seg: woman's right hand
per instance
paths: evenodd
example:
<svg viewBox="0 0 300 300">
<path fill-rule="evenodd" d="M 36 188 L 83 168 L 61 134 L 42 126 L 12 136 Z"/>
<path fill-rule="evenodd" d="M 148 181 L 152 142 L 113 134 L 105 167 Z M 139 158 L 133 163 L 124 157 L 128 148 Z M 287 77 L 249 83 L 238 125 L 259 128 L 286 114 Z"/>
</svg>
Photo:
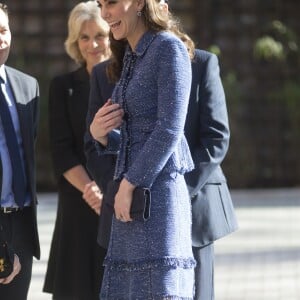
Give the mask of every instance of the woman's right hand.
<svg viewBox="0 0 300 300">
<path fill-rule="evenodd" d="M 96 113 L 92 122 L 90 126 L 90 132 L 94 139 L 101 143 L 103 146 L 107 146 L 107 134 L 111 131 L 121 126 L 123 119 L 124 111 L 121 109 L 119 104 L 113 104 L 110 98 Z"/>
</svg>

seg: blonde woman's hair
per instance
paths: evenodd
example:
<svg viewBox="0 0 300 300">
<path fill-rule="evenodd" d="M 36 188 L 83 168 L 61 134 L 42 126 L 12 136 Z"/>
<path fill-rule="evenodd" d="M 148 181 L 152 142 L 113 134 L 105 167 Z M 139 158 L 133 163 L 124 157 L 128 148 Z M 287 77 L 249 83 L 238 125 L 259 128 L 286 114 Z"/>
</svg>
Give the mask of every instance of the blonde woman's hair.
<svg viewBox="0 0 300 300">
<path fill-rule="evenodd" d="M 109 32 L 109 27 L 107 23 L 101 18 L 101 12 L 98 6 L 97 1 L 89 1 L 85 2 L 81 2 L 74 7 L 70 13 L 68 21 L 68 34 L 67 38 L 65 42 L 65 49 L 68 55 L 78 64 L 83 65 L 85 62 L 84 58 L 83 58 L 79 49 L 78 42 L 82 26 L 86 21 L 95 21 L 103 32 L 103 35 L 108 36 Z"/>
<path fill-rule="evenodd" d="M 191 59 L 193 58 L 194 54 L 194 44 L 192 40 L 186 35 L 181 27 L 179 22 L 169 11 L 167 12 L 162 8 L 161 4 L 162 4 L 161 0 L 145 0 L 145 4 L 141 12 L 144 22 L 148 30 L 155 31 L 153 32 L 167 31 L 171 32 L 181 39 L 184 39 L 184 43 L 185 43 Z M 119 78 L 121 73 L 122 67 L 123 58 L 127 42 L 124 40 L 115 40 L 110 32 L 110 45 L 112 52 L 112 58 L 110 63 L 107 67 L 107 74 L 109 78 L 112 82 L 116 82 Z"/>
</svg>

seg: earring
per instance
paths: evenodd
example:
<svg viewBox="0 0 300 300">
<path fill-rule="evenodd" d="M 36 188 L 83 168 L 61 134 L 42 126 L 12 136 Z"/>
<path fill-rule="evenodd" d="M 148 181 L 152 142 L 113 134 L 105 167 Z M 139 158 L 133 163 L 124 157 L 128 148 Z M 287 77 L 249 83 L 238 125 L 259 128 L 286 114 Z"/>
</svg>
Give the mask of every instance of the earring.
<svg viewBox="0 0 300 300">
<path fill-rule="evenodd" d="M 140 17 L 141 17 L 142 14 L 141 11 L 137 11 L 137 16 Z"/>
</svg>

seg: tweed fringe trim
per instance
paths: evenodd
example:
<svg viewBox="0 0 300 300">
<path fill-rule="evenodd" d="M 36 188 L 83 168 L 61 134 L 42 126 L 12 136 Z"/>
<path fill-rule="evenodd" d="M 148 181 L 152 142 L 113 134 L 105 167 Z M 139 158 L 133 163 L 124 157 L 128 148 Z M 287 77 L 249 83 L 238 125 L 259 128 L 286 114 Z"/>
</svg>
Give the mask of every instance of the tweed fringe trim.
<svg viewBox="0 0 300 300">
<path fill-rule="evenodd" d="M 172 296 L 168 296 L 161 298 L 156 298 L 158 299 L 154 298 L 150 300 L 193 300 L 193 298 L 186 297 Z"/>
<path fill-rule="evenodd" d="M 131 262 L 113 260 L 107 256 L 104 261 L 104 266 L 110 270 L 127 271 L 133 271 L 144 270 L 152 268 L 156 268 L 158 269 L 164 267 L 176 268 L 189 269 L 196 267 L 196 261 L 192 258 L 165 257 L 163 258 L 143 260 Z M 172 300 L 176 300 L 178 298 L 170 298 Z M 166 298 L 168 300 L 170 299 Z"/>
<path fill-rule="evenodd" d="M 144 298 L 140 300 L 193 300 L 193 298 L 187 297 L 171 296 L 153 296 L 155 297 L 147 298 L 146 299 Z M 103 297 L 102 294 L 100 300 L 127 300 L 127 298 L 117 299 L 109 297 Z M 140 299 L 136 299 L 134 300 L 138 300 Z"/>
</svg>

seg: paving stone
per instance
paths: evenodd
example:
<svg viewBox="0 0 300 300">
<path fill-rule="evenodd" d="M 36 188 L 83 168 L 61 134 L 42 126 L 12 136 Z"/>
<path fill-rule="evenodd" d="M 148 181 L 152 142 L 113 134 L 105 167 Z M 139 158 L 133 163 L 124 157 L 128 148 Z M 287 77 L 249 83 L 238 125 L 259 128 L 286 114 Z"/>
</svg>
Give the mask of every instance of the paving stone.
<svg viewBox="0 0 300 300">
<path fill-rule="evenodd" d="M 233 190 L 232 194 L 238 217 L 240 228 L 237 232 L 216 242 L 215 247 L 216 256 L 215 263 L 215 278 L 216 300 L 300 300 L 300 193 L 300 189 L 289 189 L 247 190 Z M 57 203 L 57 196 L 54 192 L 49 194 L 39 194 L 38 220 L 42 254 L 40 261 L 34 260 L 32 280 L 28 300 L 51 300 L 51 295 L 42 293 L 42 288 L 55 219 Z"/>
</svg>

